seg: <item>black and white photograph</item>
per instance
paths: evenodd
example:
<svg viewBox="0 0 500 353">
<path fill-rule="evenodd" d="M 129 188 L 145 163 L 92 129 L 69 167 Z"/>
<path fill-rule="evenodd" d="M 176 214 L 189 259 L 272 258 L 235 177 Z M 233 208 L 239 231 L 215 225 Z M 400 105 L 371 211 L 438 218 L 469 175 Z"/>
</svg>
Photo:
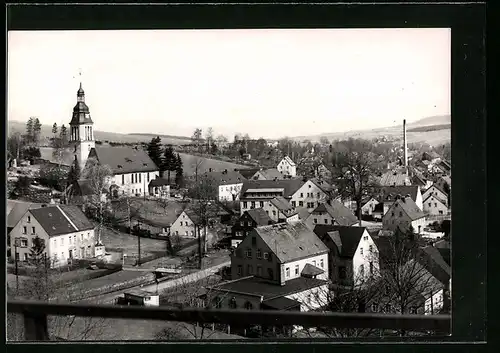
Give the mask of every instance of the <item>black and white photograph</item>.
<svg viewBox="0 0 500 353">
<path fill-rule="evenodd" d="M 7 222 L 6 296 L 9 301 L 28 301 L 37 305 L 62 304 L 61 309 L 31 315 L 9 312 L 6 319 L 7 341 L 146 341 L 151 342 L 231 340 L 251 341 L 286 339 L 301 341 L 324 339 L 331 341 L 453 336 L 450 325 L 452 315 L 451 226 L 452 211 L 451 152 L 451 28 L 320 28 L 314 29 L 57 30 L 9 31 L 7 47 L 7 141 L 6 152 Z"/>
</svg>

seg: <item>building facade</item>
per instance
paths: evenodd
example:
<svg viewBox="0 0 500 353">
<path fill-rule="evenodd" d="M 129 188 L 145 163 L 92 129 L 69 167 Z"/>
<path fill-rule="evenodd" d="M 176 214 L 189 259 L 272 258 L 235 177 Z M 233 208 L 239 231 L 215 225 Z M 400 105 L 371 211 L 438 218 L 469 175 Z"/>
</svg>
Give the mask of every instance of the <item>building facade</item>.
<svg viewBox="0 0 500 353">
<path fill-rule="evenodd" d="M 394 231 L 398 228 L 409 229 L 411 225 L 416 233 L 421 233 L 426 224 L 424 212 L 420 209 L 412 199 L 408 197 L 402 197 L 394 202 L 389 210 L 385 214 L 382 219 L 383 229 Z"/>
<path fill-rule="evenodd" d="M 277 166 L 277 170 L 282 174 L 291 177 L 296 177 L 297 175 L 297 167 L 296 163 L 292 161 L 292 160 L 289 156 L 285 156 L 278 164 Z"/>
<path fill-rule="evenodd" d="M 312 179 L 305 182 L 304 185 L 293 194 L 291 199 L 291 203 L 293 207 L 302 207 L 306 208 L 310 211 L 314 210 L 320 204 L 325 202 L 331 199 L 331 193 L 332 187 L 326 182 L 315 179 Z"/>
<path fill-rule="evenodd" d="M 93 122 L 90 115 L 89 108 L 85 102 L 85 93 L 80 82 L 80 86 L 77 92 L 77 103 L 73 109 L 72 118 L 70 122 L 70 134 L 69 139 L 70 145 L 73 150 L 74 159 L 77 160 L 81 171 L 85 166 L 91 149 L 95 147 L 95 144 L 93 128 Z"/>
</svg>

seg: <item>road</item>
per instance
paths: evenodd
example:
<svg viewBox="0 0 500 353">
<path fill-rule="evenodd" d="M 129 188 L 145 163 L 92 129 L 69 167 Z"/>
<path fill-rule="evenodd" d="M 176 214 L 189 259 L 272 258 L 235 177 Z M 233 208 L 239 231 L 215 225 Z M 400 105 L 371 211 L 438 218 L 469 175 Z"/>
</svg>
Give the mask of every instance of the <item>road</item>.
<svg viewBox="0 0 500 353">
<path fill-rule="evenodd" d="M 78 302 L 85 303 L 114 304 L 115 300 L 125 292 L 134 289 L 156 292 L 156 290 L 160 291 L 180 285 L 197 281 L 207 277 L 215 273 L 223 267 L 230 265 L 230 260 L 226 262 L 222 263 L 203 270 L 197 271 L 178 278 L 159 283 L 158 285 L 154 284 L 142 286 L 138 286 L 131 288 L 99 296 L 87 298 Z"/>
</svg>

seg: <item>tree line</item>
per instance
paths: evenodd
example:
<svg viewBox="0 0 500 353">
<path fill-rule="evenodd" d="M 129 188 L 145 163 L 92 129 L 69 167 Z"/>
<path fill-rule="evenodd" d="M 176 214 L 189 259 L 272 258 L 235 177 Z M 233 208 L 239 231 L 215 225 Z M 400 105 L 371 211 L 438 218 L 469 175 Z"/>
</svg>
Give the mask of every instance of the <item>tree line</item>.
<svg viewBox="0 0 500 353">
<path fill-rule="evenodd" d="M 179 153 L 175 153 L 172 145 L 168 145 L 162 146 L 161 139 L 158 135 L 157 137 L 153 138 L 146 148 L 148 155 L 159 168 L 163 172 L 167 172 L 167 180 L 170 185 L 171 179 L 171 175 L 175 173 L 174 181 L 177 186 L 182 187 L 184 183 L 183 167 L 183 163 Z"/>
</svg>

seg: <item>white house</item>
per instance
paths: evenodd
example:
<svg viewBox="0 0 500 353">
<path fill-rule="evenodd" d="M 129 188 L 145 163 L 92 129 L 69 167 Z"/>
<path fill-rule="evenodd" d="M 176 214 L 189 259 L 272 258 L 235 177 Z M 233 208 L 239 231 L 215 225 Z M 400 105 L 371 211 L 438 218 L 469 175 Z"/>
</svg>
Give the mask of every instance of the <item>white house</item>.
<svg viewBox="0 0 500 353">
<path fill-rule="evenodd" d="M 318 225 L 313 228 L 315 233 L 330 250 L 329 257 L 330 271 L 329 275 L 330 279 L 333 283 L 348 285 L 363 285 L 367 280 L 378 276 L 380 272 L 379 255 L 379 250 L 374 240 L 365 227 L 355 227 L 331 225 Z"/>
<path fill-rule="evenodd" d="M 369 198 L 367 198 L 367 199 L 363 201 L 361 209 L 363 215 L 372 215 L 375 210 L 375 208 L 380 202 L 373 197 Z"/>
<path fill-rule="evenodd" d="M 425 226 L 425 214 L 416 204 L 411 197 L 403 197 L 397 198 L 396 200 L 382 218 L 383 229 L 395 231 L 398 227 L 401 228 L 406 229 L 412 226 L 415 232 L 420 233 Z"/>
<path fill-rule="evenodd" d="M 316 178 L 314 178 L 307 181 L 292 195 L 291 199 L 291 203 L 293 207 L 302 207 L 306 208 L 310 211 L 314 210 L 320 204 L 325 202 L 331 199 L 333 187 L 325 181 L 320 180 Z"/>
<path fill-rule="evenodd" d="M 424 201 L 423 206 L 423 210 L 425 214 L 434 215 L 446 215 L 448 212 L 448 208 L 441 198 L 432 195 L 428 195 L 428 196 Z"/>
<path fill-rule="evenodd" d="M 448 196 L 446 192 L 436 183 L 435 183 L 422 194 L 424 200 L 425 200 L 429 198 L 429 196 L 433 196 L 438 199 L 440 199 L 442 204 L 443 203 L 446 207 L 448 204 Z"/>
<path fill-rule="evenodd" d="M 216 308 L 232 308 L 286 310 L 298 310 L 305 311 L 318 309 L 327 304 L 326 297 L 328 290 L 328 249 L 314 233 L 301 222 L 293 222 L 259 227 L 252 230 L 238 246 L 231 257 L 231 271 L 233 280 L 212 288 L 210 301 L 215 302 Z"/>
<path fill-rule="evenodd" d="M 16 240 L 18 245 L 17 251 L 12 251 L 12 260 L 16 258 L 21 261 L 28 261 L 34 238 L 38 237 L 43 240 L 45 247 L 45 251 L 51 267 L 57 267 L 65 265 L 73 259 L 80 259 L 93 258 L 104 253 L 104 246 L 95 239 L 95 235 L 94 226 L 77 206 L 71 205 L 59 205 L 29 209 L 13 228 L 10 234 L 12 247 L 13 250 Z"/>
<path fill-rule="evenodd" d="M 245 180 L 246 182 L 246 178 L 237 171 L 228 171 L 227 169 L 220 172 L 207 172 L 205 175 L 213 180 L 214 184 L 218 187 L 218 197 L 219 201 L 235 201 L 239 200 L 242 187 Z"/>
<path fill-rule="evenodd" d="M 384 216 L 395 201 L 397 199 L 403 197 L 410 197 L 421 210 L 423 210 L 423 198 L 420 187 L 417 185 L 413 185 L 409 186 L 390 186 L 382 188 L 382 195 L 381 199 L 383 203 L 383 209 Z"/>
<path fill-rule="evenodd" d="M 336 225 L 347 226 L 351 226 L 356 225 L 359 221 L 349 208 L 345 207 L 342 203 L 336 200 L 332 200 L 326 203 L 322 203 L 312 211 L 306 219 L 305 222 L 312 230 L 315 225 L 321 224 Z"/>
<path fill-rule="evenodd" d="M 188 210 L 183 210 L 179 215 L 175 221 L 171 224 L 170 231 L 170 235 L 178 235 L 178 236 L 195 238 L 199 236 L 202 231 L 199 226 L 200 224 L 200 219 L 195 213 Z"/>
<path fill-rule="evenodd" d="M 292 159 L 288 156 L 286 156 L 278 163 L 277 170 L 284 175 L 286 175 L 292 177 L 296 177 L 297 173 L 297 167 L 296 163 L 292 161 Z"/>
<path fill-rule="evenodd" d="M 170 186 L 169 181 L 163 178 L 156 178 L 152 180 L 151 180 L 148 185 L 148 195 L 151 196 L 159 198 L 170 198 Z"/>
</svg>

